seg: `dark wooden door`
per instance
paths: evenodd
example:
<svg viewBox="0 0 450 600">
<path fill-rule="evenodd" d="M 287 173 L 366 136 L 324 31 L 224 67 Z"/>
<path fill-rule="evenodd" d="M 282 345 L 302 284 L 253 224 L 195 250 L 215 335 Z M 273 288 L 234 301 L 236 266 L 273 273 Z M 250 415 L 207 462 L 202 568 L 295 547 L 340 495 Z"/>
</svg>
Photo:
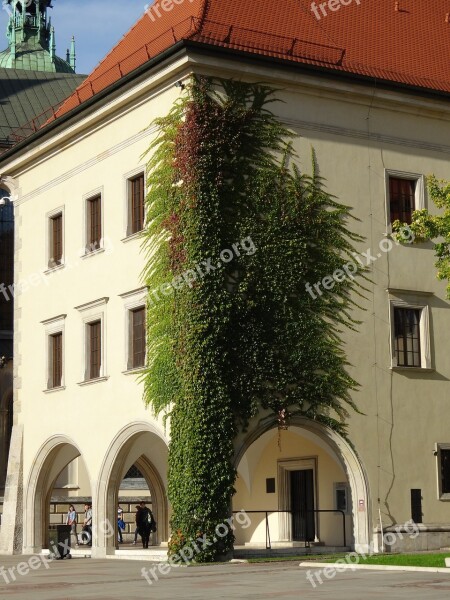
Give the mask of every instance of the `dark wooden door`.
<svg viewBox="0 0 450 600">
<path fill-rule="evenodd" d="M 314 541 L 315 537 L 314 494 L 314 473 L 312 469 L 305 469 L 307 470 L 290 471 L 291 495 L 292 525 L 292 541 Z"/>
</svg>

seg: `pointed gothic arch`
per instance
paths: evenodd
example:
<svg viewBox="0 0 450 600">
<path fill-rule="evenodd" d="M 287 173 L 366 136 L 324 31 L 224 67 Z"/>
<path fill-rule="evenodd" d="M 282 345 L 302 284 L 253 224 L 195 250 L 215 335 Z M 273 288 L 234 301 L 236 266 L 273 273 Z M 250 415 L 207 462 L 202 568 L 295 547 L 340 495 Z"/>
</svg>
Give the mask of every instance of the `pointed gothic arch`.
<svg viewBox="0 0 450 600">
<path fill-rule="evenodd" d="M 119 432 L 111 443 L 106 454 L 100 469 L 95 497 L 97 503 L 94 507 L 93 544 L 92 556 L 98 558 L 115 553 L 116 545 L 116 537 L 108 535 L 108 528 L 97 526 L 103 522 L 116 522 L 117 516 L 118 495 L 121 482 L 128 469 L 134 464 L 139 468 L 147 482 L 152 498 L 152 509 L 158 524 L 157 543 L 166 542 L 169 536 L 169 510 L 166 490 L 167 482 L 167 467 L 168 441 L 161 431 L 155 426 L 148 422 L 134 422 L 127 425 Z"/>
<path fill-rule="evenodd" d="M 82 453 L 73 440 L 64 435 L 55 435 L 49 439 L 42 445 L 33 462 L 25 489 L 24 500 L 24 513 L 26 517 L 24 521 L 24 531 L 23 550 L 24 554 L 30 554 L 39 553 L 48 543 L 49 506 L 55 482 L 62 470 L 78 457 L 82 457 Z M 89 476 L 89 471 L 86 464 L 85 466 Z"/>
<path fill-rule="evenodd" d="M 353 537 L 355 550 L 365 552 L 369 551 L 371 540 L 369 518 L 371 507 L 371 501 L 368 480 L 363 464 L 350 444 L 336 432 L 321 424 L 302 417 L 293 417 L 290 422 L 290 428 L 298 428 L 312 433 L 324 443 L 328 445 L 338 459 L 347 477 L 351 495 Z M 277 428 L 278 424 L 275 416 L 271 415 L 262 419 L 251 428 L 248 433 L 238 436 L 235 442 L 234 466 L 238 467 L 247 450 L 265 433 L 273 429 Z"/>
</svg>

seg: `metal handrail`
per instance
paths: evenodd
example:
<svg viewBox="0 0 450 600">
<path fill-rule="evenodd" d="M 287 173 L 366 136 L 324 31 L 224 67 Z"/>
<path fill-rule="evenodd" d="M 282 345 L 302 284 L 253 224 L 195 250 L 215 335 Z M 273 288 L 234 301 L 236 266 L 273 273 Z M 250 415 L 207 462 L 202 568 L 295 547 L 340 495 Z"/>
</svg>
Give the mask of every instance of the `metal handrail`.
<svg viewBox="0 0 450 600">
<path fill-rule="evenodd" d="M 315 513 L 340 513 L 342 516 L 343 538 L 343 547 L 347 547 L 346 532 L 346 522 L 345 518 L 346 516 L 344 511 L 339 509 L 308 509 L 300 511 L 284 510 L 246 510 L 242 509 L 241 511 L 233 511 L 232 515 L 240 513 L 244 510 L 245 514 L 265 514 L 266 526 L 266 550 L 272 550 L 269 521 L 268 515 L 275 513 L 286 513 L 292 515 L 296 514 Z M 309 540 L 299 540 L 309 544 Z"/>
</svg>

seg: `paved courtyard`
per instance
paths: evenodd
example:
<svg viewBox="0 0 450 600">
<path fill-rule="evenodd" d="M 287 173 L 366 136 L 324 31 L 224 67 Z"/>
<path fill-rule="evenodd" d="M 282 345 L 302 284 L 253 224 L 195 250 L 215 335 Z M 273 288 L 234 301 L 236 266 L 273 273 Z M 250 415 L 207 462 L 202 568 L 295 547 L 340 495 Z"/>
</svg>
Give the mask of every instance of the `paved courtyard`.
<svg viewBox="0 0 450 600">
<path fill-rule="evenodd" d="M 314 589 L 306 578 L 307 569 L 300 568 L 297 562 L 289 563 L 220 565 L 207 567 L 175 568 L 150 586 L 141 575 L 142 567 L 151 568 L 156 564 L 127 560 L 95 560 L 79 558 L 67 561 L 55 561 L 46 566 L 36 557 L 29 574 L 17 575 L 18 563 L 29 561 L 29 557 L 10 557 L 0 556 L 1 573 L 0 578 L 0 598 L 19 600 L 113 600 L 134 600 L 154 597 L 163 600 L 184 598 L 209 599 L 249 599 L 282 598 L 287 600 L 303 598 L 334 600 L 357 600 L 375 598 L 416 600 L 441 600 L 450 595 L 450 574 L 388 572 L 380 571 L 362 571 L 342 573 Z M 5 583 L 5 576 L 10 580 L 12 571 L 17 580 Z"/>
</svg>

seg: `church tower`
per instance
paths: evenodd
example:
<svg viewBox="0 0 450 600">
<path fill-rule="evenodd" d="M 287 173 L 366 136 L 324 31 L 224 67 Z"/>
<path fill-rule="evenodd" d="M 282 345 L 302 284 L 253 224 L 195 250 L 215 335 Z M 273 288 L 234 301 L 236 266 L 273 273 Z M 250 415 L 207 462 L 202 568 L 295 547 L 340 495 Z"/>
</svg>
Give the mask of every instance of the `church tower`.
<svg viewBox="0 0 450 600">
<path fill-rule="evenodd" d="M 8 48 L 0 54 L 0 68 L 7 68 L 46 72 L 75 73 L 75 51 L 74 42 L 72 42 L 72 50 L 69 62 L 57 56 L 56 51 L 55 31 L 51 24 L 51 19 L 48 15 L 48 8 L 52 8 L 51 0 L 6 0 L 6 9 L 10 16 L 7 27 Z"/>
</svg>

